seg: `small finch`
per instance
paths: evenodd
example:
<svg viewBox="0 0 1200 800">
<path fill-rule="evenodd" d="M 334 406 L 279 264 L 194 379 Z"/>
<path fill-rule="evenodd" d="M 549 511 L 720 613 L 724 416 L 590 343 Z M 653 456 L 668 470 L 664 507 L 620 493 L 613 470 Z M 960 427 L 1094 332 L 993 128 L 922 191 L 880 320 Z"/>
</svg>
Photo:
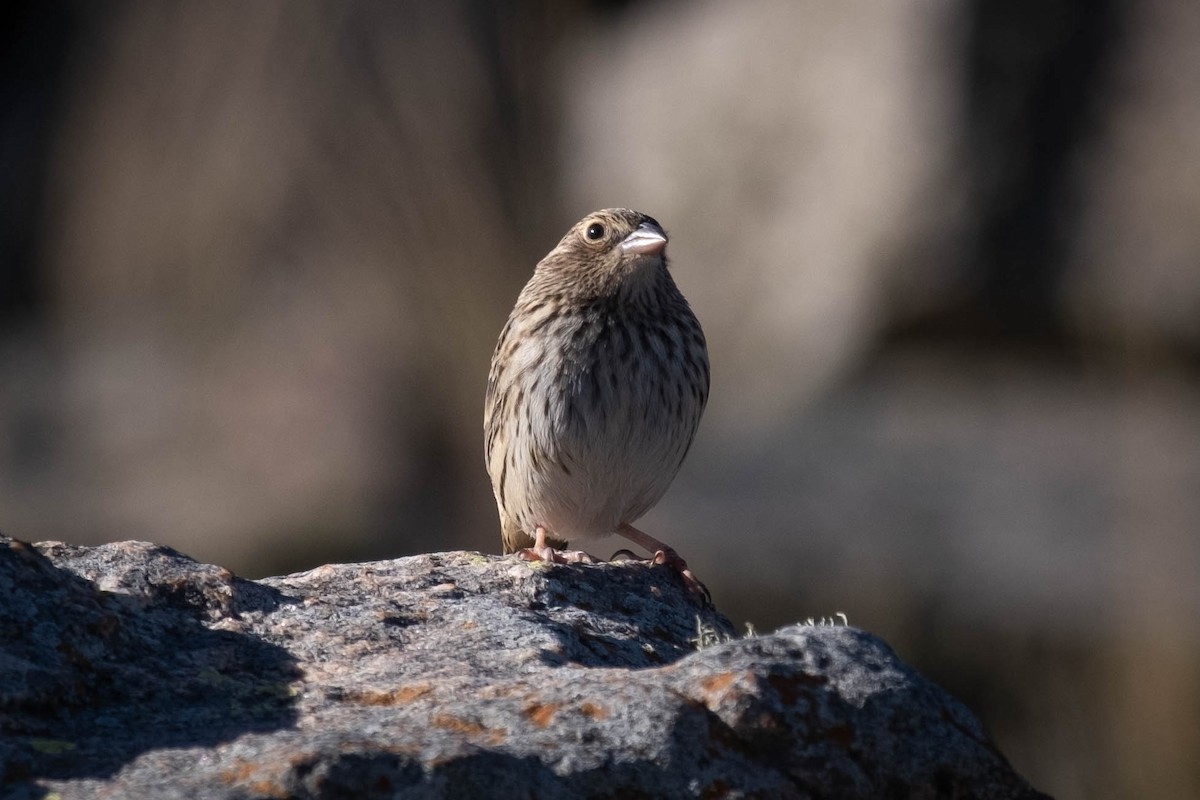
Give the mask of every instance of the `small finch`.
<svg viewBox="0 0 1200 800">
<path fill-rule="evenodd" d="M 701 327 L 667 270 L 665 232 L 653 218 L 628 209 L 608 209 L 592 213 L 576 224 L 536 267 L 502 331 L 491 361 L 484 415 L 486 462 L 498 507 L 505 553 L 518 552 L 523 558 L 561 563 L 593 561 L 582 551 L 561 552 L 569 540 L 590 539 L 616 533 L 655 553 L 654 561 L 675 567 L 693 590 L 708 593 L 673 549 L 631 525 L 661 499 L 680 467 L 694 437 L 707 400 L 710 378 L 706 343 Z"/>
</svg>

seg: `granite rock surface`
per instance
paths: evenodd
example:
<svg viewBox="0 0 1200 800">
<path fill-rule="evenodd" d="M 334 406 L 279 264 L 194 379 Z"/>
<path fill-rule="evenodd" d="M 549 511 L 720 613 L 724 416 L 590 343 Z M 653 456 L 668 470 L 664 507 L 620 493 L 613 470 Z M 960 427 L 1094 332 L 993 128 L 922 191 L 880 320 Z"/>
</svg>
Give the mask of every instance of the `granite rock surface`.
<svg viewBox="0 0 1200 800">
<path fill-rule="evenodd" d="M 294 575 L 251 582 L 158 545 L 130 541 L 91 548 L 50 542 L 33 545 L 0 536 L 0 796 L 7 798 L 440 798 L 485 797 L 1042 798 L 1009 765 L 965 707 L 901 662 L 877 637 L 847 626 L 795 626 L 743 639 L 715 609 L 702 607 L 669 570 L 638 562 L 549 566 L 469 552 L 436 553 L 373 563 L 330 565 Z"/>
</svg>

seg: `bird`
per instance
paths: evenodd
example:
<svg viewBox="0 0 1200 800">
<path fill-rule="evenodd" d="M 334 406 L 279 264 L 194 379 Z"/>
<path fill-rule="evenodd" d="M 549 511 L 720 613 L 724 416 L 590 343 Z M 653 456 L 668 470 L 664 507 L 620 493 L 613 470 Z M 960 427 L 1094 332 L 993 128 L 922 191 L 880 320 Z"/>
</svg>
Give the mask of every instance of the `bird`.
<svg viewBox="0 0 1200 800">
<path fill-rule="evenodd" d="M 668 490 L 691 446 L 708 399 L 711 380 L 707 344 L 701 325 L 667 269 L 667 233 L 653 217 L 630 209 L 612 208 L 592 212 L 573 226 L 533 270 L 501 332 L 491 360 L 484 409 L 485 460 L 498 509 L 504 551 L 529 560 L 557 563 L 592 563 L 596 560 L 584 551 L 567 551 L 568 542 L 600 538 L 615 533 L 654 554 L 652 561 L 675 568 L 689 588 L 711 601 L 711 596 L 673 548 L 633 526 Z"/>
</svg>

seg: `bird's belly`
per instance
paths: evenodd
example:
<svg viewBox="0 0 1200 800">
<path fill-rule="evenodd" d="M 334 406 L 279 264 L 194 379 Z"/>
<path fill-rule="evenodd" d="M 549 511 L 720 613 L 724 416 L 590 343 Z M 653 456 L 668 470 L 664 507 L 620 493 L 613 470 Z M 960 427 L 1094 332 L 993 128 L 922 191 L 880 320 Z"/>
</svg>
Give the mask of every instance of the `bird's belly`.
<svg viewBox="0 0 1200 800">
<path fill-rule="evenodd" d="M 635 392 L 624 391 L 619 383 L 609 384 L 604 376 L 607 391 L 589 395 L 565 391 L 532 419 L 531 433 L 544 462 L 525 472 L 531 479 L 528 488 L 529 508 L 536 520 L 532 525 L 545 524 L 559 537 L 568 539 L 591 538 L 607 535 L 624 523 L 632 523 L 657 503 L 674 479 L 693 436 L 702 410 L 690 395 L 663 403 L 659 379 L 647 377 Z"/>
</svg>

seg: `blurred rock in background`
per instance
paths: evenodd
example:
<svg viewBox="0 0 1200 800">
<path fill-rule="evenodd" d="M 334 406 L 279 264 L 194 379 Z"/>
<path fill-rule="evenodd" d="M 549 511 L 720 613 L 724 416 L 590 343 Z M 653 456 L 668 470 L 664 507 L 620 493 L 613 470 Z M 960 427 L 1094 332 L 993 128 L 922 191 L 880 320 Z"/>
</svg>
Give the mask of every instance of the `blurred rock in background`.
<svg viewBox="0 0 1200 800">
<path fill-rule="evenodd" d="M 708 330 L 715 373 L 708 428 L 769 437 L 809 400 L 862 360 L 889 322 L 892 289 L 925 295 L 946 284 L 952 264 L 948 247 L 960 225 L 961 191 L 947 173 L 955 159 L 955 118 L 961 115 L 954 81 L 957 50 L 952 6 L 914 2 L 879 4 L 793 3 L 783 0 L 733 5 L 714 1 L 690 4 L 686 13 L 671 3 L 648 5 L 616 27 L 586 34 L 562 55 L 567 133 L 560 148 L 566 190 L 574 205 L 625 203 L 654 210 L 669 229 L 674 272 Z"/>
<path fill-rule="evenodd" d="M 246 7 L 133 3 L 65 8 L 77 25 L 43 191 L 39 275 L 46 295 L 37 378 L 5 425 L 33 426 L 41 440 L 15 449 L 37 451 L 38 473 L 4 481 L 5 526 L 17 530 L 80 541 L 134 537 L 163 541 L 255 573 L 340 557 L 481 544 L 494 523 L 486 478 L 479 471 L 480 397 L 496 332 L 536 250 L 524 241 L 551 229 L 553 173 L 543 154 L 552 140 L 537 53 L 558 11 L 530 9 L 503 26 L 466 6 L 262 4 Z"/>
<path fill-rule="evenodd" d="M 1194 356 L 1200 345 L 1200 172 L 1200 102 L 1196 88 L 1200 83 L 1200 61 L 1194 54 L 1200 35 L 1200 16 L 1193 4 L 1168 0 L 1134 3 L 1125 11 L 1124 47 L 1111 69 L 1103 118 L 1081 146 L 1076 167 L 1081 199 L 1079 220 L 1068 232 L 1073 238 L 1066 303 L 1083 332 L 1106 343 L 1137 351 L 1182 348 Z"/>
<path fill-rule="evenodd" d="M 1200 627 L 1200 232 L 1200 66 L 1194 56 L 1200 10 L 1182 0 L 976 2 L 462 2 L 440 4 L 290 4 L 16 3 L 5 12 L 0 157 L 0 530 L 27 540 L 152 539 L 253 577 L 346 560 L 464 547 L 498 551 L 498 529 L 481 453 L 482 394 L 492 346 L 522 282 L 567 226 L 592 208 L 624 204 L 652 213 L 669 228 L 674 275 L 707 329 L 715 374 L 710 411 L 687 465 L 645 527 L 679 546 L 729 615 L 766 627 L 841 610 L 972 705 L 1023 774 L 1058 798 L 1200 795 Z"/>
</svg>

